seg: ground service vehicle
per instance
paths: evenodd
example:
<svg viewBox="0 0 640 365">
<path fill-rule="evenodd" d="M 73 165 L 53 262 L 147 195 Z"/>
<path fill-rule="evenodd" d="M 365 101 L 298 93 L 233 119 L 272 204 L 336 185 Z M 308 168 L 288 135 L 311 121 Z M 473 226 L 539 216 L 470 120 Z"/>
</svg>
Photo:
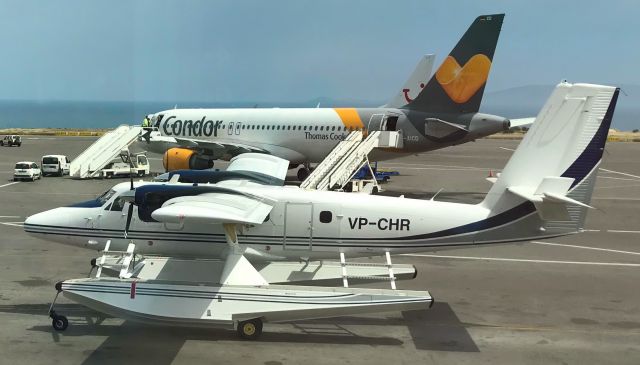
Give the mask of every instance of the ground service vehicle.
<svg viewBox="0 0 640 365">
<path fill-rule="evenodd" d="M 129 176 L 130 174 L 142 177 L 149 174 L 150 168 L 145 154 L 132 155 L 133 167 L 128 162 L 115 160 L 107 164 L 102 170 L 99 176 L 103 178 L 111 178 L 119 176 Z"/>
<path fill-rule="evenodd" d="M 68 157 L 63 155 L 46 155 L 42 157 L 41 166 L 42 174 L 46 176 L 47 174 L 61 176 L 65 174 L 69 174 L 70 165 L 70 161 Z"/>
<path fill-rule="evenodd" d="M 5 146 L 5 145 L 10 147 L 12 146 L 16 146 L 20 147 L 22 142 L 21 137 L 22 136 L 14 135 L 7 135 L 1 140 L 0 141 L 0 146 Z"/>
</svg>

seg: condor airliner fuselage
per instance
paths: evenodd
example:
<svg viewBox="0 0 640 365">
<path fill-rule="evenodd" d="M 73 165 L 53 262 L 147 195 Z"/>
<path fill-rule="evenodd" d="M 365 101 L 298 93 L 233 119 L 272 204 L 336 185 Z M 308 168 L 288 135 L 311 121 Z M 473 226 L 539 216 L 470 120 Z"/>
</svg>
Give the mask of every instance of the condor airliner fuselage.
<svg viewBox="0 0 640 365">
<path fill-rule="evenodd" d="M 233 155 L 243 152 L 266 152 L 288 160 L 295 164 L 309 162 L 321 162 L 331 150 L 353 130 L 378 130 L 399 131 L 402 137 L 402 148 L 375 152 L 394 157 L 401 153 L 411 153 L 429 151 L 453 144 L 463 143 L 510 128 L 506 118 L 479 113 L 455 115 L 438 115 L 404 109 L 382 108 L 328 108 L 274 109 L 191 109 L 171 110 L 159 113 L 155 117 L 157 130 L 151 133 L 150 150 L 161 153 L 172 147 L 187 147 L 206 150 L 212 159 L 224 158 L 225 153 Z"/>
</svg>

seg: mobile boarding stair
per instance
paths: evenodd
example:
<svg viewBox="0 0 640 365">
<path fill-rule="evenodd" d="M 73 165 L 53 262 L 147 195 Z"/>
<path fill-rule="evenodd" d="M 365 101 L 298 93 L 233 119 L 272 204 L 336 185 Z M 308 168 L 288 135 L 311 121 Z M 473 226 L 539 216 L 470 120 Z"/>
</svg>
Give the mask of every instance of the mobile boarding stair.
<svg viewBox="0 0 640 365">
<path fill-rule="evenodd" d="M 373 171 L 369 165 L 368 154 L 375 148 L 397 148 L 401 147 L 402 140 L 399 133 L 395 131 L 372 131 L 365 138 L 362 131 L 357 130 L 352 132 L 332 150 L 330 154 L 324 159 L 300 185 L 302 189 L 325 190 L 342 189 L 364 165 L 368 165 L 372 176 L 375 176 Z M 372 182 L 377 189 L 380 190 L 374 177 Z"/>
<path fill-rule="evenodd" d="M 135 245 L 131 242 L 125 252 L 110 251 L 108 242 L 102 257 L 95 261 L 98 271 L 96 277 L 66 280 L 56 284 L 57 293 L 49 311 L 54 329 L 61 331 L 68 327 L 67 317 L 55 312 L 54 306 L 59 294 L 91 309 L 123 319 L 149 323 L 198 327 L 218 327 L 235 328 L 240 336 L 247 339 L 256 339 L 262 331 L 263 322 L 278 322 L 392 311 L 429 309 L 434 301 L 429 291 L 395 290 L 395 280 L 405 276 L 416 277 L 415 267 L 408 265 L 392 265 L 388 256 L 387 264 L 347 263 L 341 253 L 341 262 L 324 267 L 323 263 L 276 262 L 266 263 L 271 268 L 258 270 L 241 255 L 232 253 L 227 260 L 206 260 L 163 258 L 144 258 L 155 262 L 146 266 L 142 260 L 135 261 Z M 392 289 L 350 288 L 346 279 L 384 279 L 391 280 Z M 344 286 L 302 286 L 289 284 L 328 278 L 342 280 Z M 103 268 L 116 273 L 117 277 L 99 277 Z M 186 273 L 194 274 L 190 278 L 182 277 Z M 347 265 L 352 272 L 347 276 Z M 320 272 L 321 279 L 314 276 Z"/>
<path fill-rule="evenodd" d="M 119 156 L 122 150 L 126 150 L 137 139 L 143 127 L 137 126 L 132 126 L 122 125 L 105 134 L 96 141 L 71 162 L 70 169 L 70 177 L 78 179 L 83 179 L 95 177 L 110 161 Z"/>
</svg>

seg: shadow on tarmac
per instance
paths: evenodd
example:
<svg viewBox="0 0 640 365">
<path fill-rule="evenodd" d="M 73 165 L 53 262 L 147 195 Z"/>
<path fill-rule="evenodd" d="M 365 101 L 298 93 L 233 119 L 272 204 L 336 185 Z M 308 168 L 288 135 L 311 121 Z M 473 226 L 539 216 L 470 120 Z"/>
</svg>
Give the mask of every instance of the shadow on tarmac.
<svg viewBox="0 0 640 365">
<path fill-rule="evenodd" d="M 53 341 L 63 346 L 74 346 L 67 341 L 61 341 L 63 337 L 86 336 L 103 336 L 107 338 L 99 347 L 86 353 L 87 357 L 83 364 L 143 361 L 158 365 L 171 364 L 187 340 L 212 342 L 217 341 L 245 342 L 234 331 L 225 329 L 176 327 L 144 325 L 127 321 L 118 325 L 103 323 L 104 318 L 109 318 L 77 304 L 58 304 L 55 309 L 60 314 L 67 316 L 70 321 L 69 328 L 63 332 L 56 332 L 52 328 L 47 317 L 49 304 L 0 305 L 0 313 L 30 314 L 41 316 L 43 325 L 34 326 L 27 330 L 50 333 Z M 386 346 L 402 346 L 405 342 L 392 337 L 373 337 L 360 335 L 344 327 L 349 325 L 362 326 L 407 326 L 416 350 L 459 352 L 478 352 L 479 350 L 473 340 L 448 303 L 437 301 L 432 309 L 424 311 L 406 311 L 395 317 L 361 317 L 351 316 L 291 322 L 294 332 L 269 332 L 268 323 L 258 343 L 286 343 Z"/>
</svg>

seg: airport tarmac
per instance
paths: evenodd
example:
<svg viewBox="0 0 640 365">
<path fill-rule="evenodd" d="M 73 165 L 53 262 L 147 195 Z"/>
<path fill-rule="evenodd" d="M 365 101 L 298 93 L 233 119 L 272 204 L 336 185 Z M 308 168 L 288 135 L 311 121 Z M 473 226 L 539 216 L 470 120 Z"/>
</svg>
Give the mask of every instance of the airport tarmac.
<svg viewBox="0 0 640 365">
<path fill-rule="evenodd" d="M 91 143 L 94 138 L 72 137 L 25 137 L 22 148 L 0 147 L 0 364 L 71 364 L 120 363 L 155 364 L 239 363 L 248 364 L 432 364 L 517 364 L 640 364 L 640 162 L 640 143 L 608 143 L 592 203 L 597 209 L 589 212 L 585 233 L 534 242 L 458 249 L 394 257 L 394 263 L 413 263 L 419 271 L 416 280 L 398 282 L 399 288 L 429 290 L 437 301 L 429 311 L 395 312 L 278 324 L 265 323 L 264 334 L 258 342 L 241 341 L 232 330 L 145 326 L 112 318 L 95 325 L 94 313 L 63 299 L 57 309 L 70 318 L 70 327 L 63 333 L 54 332 L 46 313 L 55 293 L 53 286 L 59 280 L 86 276 L 95 252 L 59 245 L 25 235 L 20 224 L 30 214 L 94 197 L 122 179 L 81 181 L 49 176 L 37 182 L 11 182 L 15 161 L 39 161 L 43 154 L 67 154 L 72 159 Z M 386 186 L 388 194 L 429 198 L 442 188 L 436 199 L 478 203 L 491 186 L 485 179 L 490 171 L 498 173 L 519 141 L 485 140 L 381 163 L 380 167 L 401 172 Z M 161 170 L 159 156 L 150 156 L 154 171 Z M 370 284 L 382 288 L 386 284 Z"/>
</svg>

